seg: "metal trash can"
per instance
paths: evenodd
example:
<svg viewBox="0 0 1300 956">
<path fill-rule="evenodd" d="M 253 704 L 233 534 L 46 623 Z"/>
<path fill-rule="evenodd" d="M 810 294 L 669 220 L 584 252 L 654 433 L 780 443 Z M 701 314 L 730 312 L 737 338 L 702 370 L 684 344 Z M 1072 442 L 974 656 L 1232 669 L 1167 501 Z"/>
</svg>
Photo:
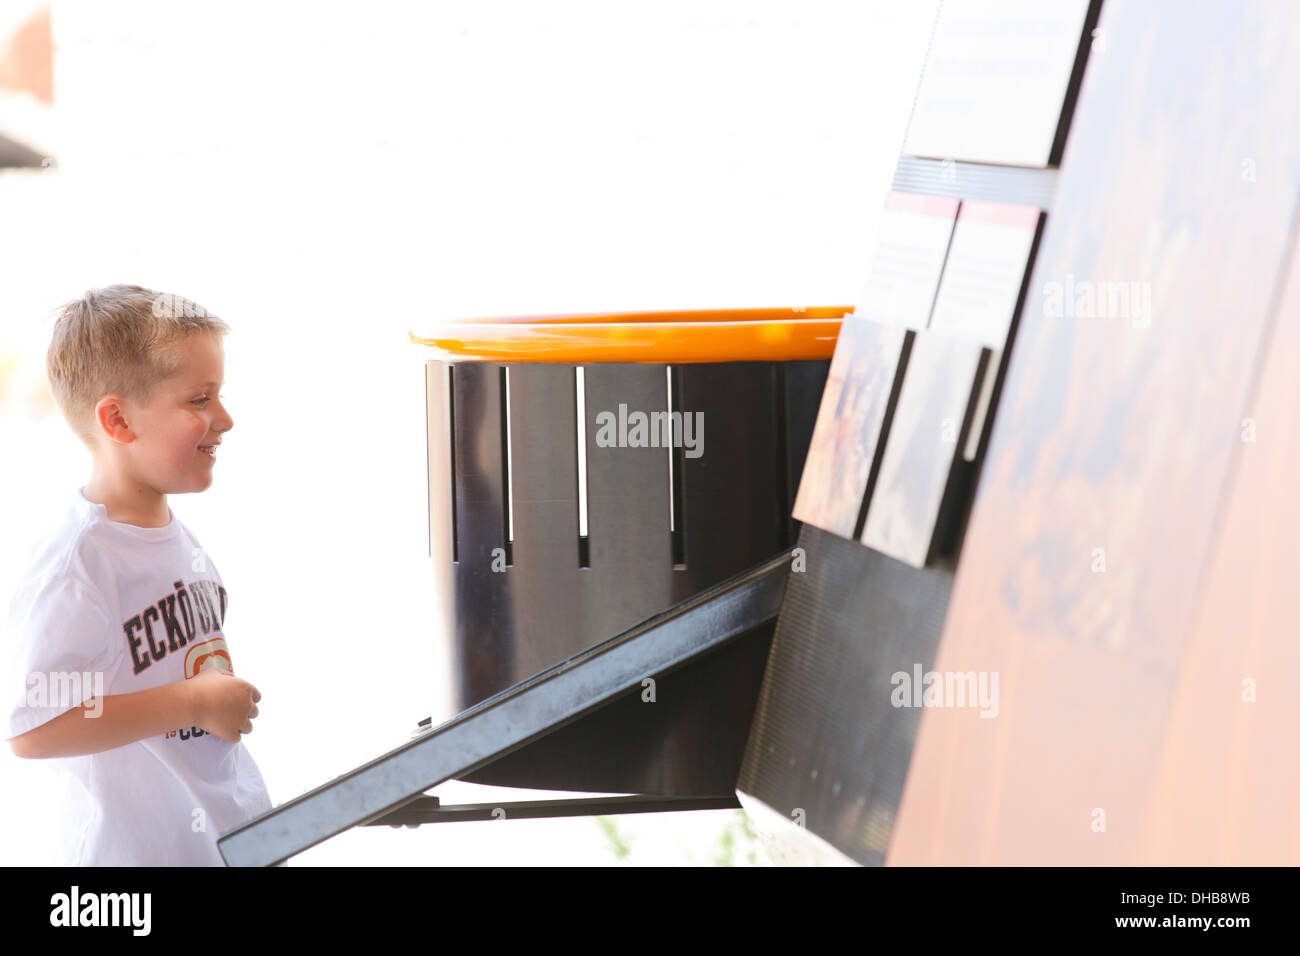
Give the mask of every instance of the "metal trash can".
<svg viewBox="0 0 1300 956">
<path fill-rule="evenodd" d="M 459 709 L 466 709 L 794 545 L 798 534 L 790 511 L 845 307 L 497 318 L 444 323 L 410 339 L 435 351 L 426 364 L 431 548 L 436 588 L 445 608 L 436 637 L 455 674 Z M 770 628 L 669 675 L 648 675 L 643 693 L 616 701 L 463 779 L 506 786 L 617 793 L 699 794 L 732 792 L 770 643 Z"/>
</svg>

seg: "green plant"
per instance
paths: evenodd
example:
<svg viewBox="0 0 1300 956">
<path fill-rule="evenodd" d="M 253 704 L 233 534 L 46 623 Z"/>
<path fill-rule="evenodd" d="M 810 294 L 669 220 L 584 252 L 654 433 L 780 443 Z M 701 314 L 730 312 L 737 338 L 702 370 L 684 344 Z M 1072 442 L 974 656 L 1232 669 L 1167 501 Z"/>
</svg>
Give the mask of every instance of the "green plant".
<svg viewBox="0 0 1300 956">
<path fill-rule="evenodd" d="M 608 841 L 610 848 L 616 859 L 620 862 L 626 861 L 631 851 L 631 845 L 629 839 L 619 831 L 617 823 L 609 817 L 598 815 L 595 819 Z"/>
<path fill-rule="evenodd" d="M 758 837 L 747 814 L 742 809 L 736 809 L 719 835 L 713 859 L 714 866 L 736 866 L 738 861 L 738 853 L 743 853 L 745 862 L 753 865 L 757 863 Z"/>
</svg>

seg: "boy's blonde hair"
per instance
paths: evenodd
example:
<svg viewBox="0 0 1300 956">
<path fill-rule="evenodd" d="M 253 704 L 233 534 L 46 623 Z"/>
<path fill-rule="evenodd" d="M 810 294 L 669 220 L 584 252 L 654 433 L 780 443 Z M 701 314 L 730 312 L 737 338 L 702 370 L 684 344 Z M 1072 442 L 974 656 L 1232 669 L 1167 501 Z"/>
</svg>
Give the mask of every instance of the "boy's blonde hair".
<svg viewBox="0 0 1300 956">
<path fill-rule="evenodd" d="M 49 386 L 58 407 L 78 438 L 94 452 L 96 428 L 93 410 L 100 399 L 111 392 L 141 403 L 147 403 L 156 385 L 178 371 L 178 359 L 169 346 L 200 331 L 225 336 L 231 329 L 225 322 L 190 300 L 132 285 L 119 284 L 91 290 L 60 308 L 45 361 Z"/>
</svg>

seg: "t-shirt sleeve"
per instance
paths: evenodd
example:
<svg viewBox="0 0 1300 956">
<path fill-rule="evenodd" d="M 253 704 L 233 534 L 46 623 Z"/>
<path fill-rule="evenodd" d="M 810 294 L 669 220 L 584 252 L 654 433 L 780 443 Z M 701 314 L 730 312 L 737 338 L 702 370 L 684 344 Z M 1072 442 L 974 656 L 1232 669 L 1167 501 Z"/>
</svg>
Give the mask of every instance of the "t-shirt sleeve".
<svg viewBox="0 0 1300 956">
<path fill-rule="evenodd" d="M 6 619 L 0 700 L 7 704 L 8 718 L 4 739 L 11 739 L 47 722 L 76 707 L 92 696 L 102 695 L 114 646 L 114 624 L 98 591 L 77 578 L 65 578 L 26 584 L 11 595 Z"/>
</svg>

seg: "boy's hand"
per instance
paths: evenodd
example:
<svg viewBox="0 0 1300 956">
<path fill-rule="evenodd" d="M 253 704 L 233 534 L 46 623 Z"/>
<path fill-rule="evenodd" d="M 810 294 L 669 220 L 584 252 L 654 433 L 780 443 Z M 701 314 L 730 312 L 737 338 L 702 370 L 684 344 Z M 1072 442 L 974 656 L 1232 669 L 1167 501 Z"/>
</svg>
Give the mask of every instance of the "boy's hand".
<svg viewBox="0 0 1300 956">
<path fill-rule="evenodd" d="M 219 667 L 209 667 L 188 681 L 197 726 L 204 730 L 230 742 L 239 742 L 241 734 L 252 732 L 252 720 L 258 713 L 256 703 L 261 697 L 260 692 L 250 683 Z"/>
</svg>

